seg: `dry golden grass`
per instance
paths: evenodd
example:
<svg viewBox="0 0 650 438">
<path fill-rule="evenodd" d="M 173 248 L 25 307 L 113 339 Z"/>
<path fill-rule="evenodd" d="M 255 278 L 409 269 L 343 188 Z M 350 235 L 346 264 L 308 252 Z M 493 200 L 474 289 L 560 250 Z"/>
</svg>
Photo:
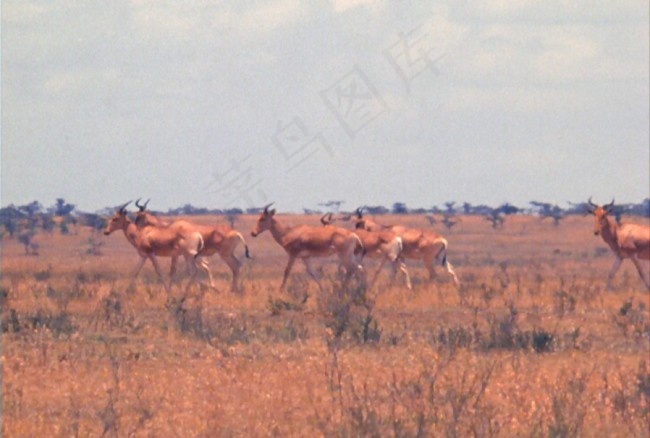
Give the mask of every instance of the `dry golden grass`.
<svg viewBox="0 0 650 438">
<path fill-rule="evenodd" d="M 327 281 L 328 291 L 321 295 L 298 264 L 287 293 L 277 293 L 286 257 L 267 232 L 257 238 L 247 237 L 254 259 L 245 263 L 243 295 L 228 292 L 230 273 L 217 257 L 210 261 L 220 292 L 194 287 L 191 295 L 181 304 L 179 287 L 174 288 L 175 301 L 171 306 L 150 265 L 145 266 L 133 288 L 128 286 L 138 258 L 121 234 L 96 237 L 103 243 L 101 256 L 87 255 L 89 230 L 79 230 L 78 236 L 40 235 L 40 256 L 27 256 L 18 242 L 4 237 L 2 261 L 2 436 L 576 436 L 650 436 L 649 296 L 632 265 L 625 262 L 611 290 L 605 290 L 606 277 L 613 258 L 601 240 L 593 236 L 590 218 L 569 217 L 558 227 L 531 217 L 510 218 L 503 230 L 493 230 L 483 218 L 463 217 L 462 222 L 444 233 L 450 242 L 449 259 L 455 266 L 463 286 L 457 291 L 441 269 L 434 284 L 426 282 L 426 271 L 418 263 L 408 262 L 416 290 L 389 284 L 389 273 L 382 274 L 377 287 L 363 295 L 340 290 L 335 280 Z M 381 221 L 429 227 L 423 216 L 383 217 Z M 255 217 L 241 217 L 235 225 L 248 237 Z M 318 224 L 318 217 L 285 217 L 287 222 Z M 335 260 L 323 262 L 326 277 L 334 278 Z"/>
</svg>

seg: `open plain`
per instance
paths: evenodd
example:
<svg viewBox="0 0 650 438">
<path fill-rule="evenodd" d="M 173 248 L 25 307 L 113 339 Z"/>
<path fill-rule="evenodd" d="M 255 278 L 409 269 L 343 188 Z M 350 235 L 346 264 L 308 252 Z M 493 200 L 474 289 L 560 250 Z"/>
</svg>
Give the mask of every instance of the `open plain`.
<svg viewBox="0 0 650 438">
<path fill-rule="evenodd" d="M 614 257 L 600 237 L 593 236 L 593 217 L 569 216 L 558 225 L 529 216 L 510 216 L 503 227 L 495 230 L 482 216 L 464 216 L 450 231 L 418 215 L 380 216 L 376 221 L 435 229 L 449 240 L 449 257 L 462 285 L 457 289 L 442 267 L 431 284 L 422 263 L 406 261 L 415 286 L 409 292 L 399 275 L 392 285 L 387 267 L 371 290 L 340 289 L 335 259 L 314 263 L 323 272 L 325 291 L 321 292 L 298 262 L 284 294 L 278 291 L 287 257 L 267 232 L 253 239 L 250 235 L 256 216 L 239 216 L 234 225 L 246 237 L 253 259 L 244 261 L 242 294 L 229 292 L 230 271 L 218 257 L 209 258 L 218 291 L 196 285 L 183 297 L 184 261 L 180 261 L 178 278 L 169 298 L 149 263 L 131 286 L 129 281 L 139 259 L 120 231 L 108 237 L 79 226 L 71 235 L 39 233 L 39 256 L 26 255 L 17 239 L 2 237 L 2 431 L 4 437 L 89 436 L 569 436 L 650 437 L 650 330 L 649 295 L 631 262 L 625 262 L 608 290 L 605 282 Z M 319 216 L 280 215 L 286 223 L 319 225 Z M 190 217 L 200 223 L 224 222 L 224 217 Z M 644 218 L 624 217 L 624 221 L 644 223 Z M 365 260 L 366 270 L 373 271 L 375 260 Z M 170 260 L 162 259 L 166 274 Z M 236 255 L 244 260 L 241 246 Z M 100 254 L 88 254 L 91 246 Z"/>
</svg>

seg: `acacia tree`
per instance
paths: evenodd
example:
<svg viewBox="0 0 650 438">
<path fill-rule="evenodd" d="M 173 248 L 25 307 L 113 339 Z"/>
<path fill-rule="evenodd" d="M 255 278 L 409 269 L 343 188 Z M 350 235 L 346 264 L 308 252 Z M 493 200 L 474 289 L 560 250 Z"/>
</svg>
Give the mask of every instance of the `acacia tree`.
<svg viewBox="0 0 650 438">
<path fill-rule="evenodd" d="M 15 233 L 18 231 L 20 219 L 24 217 L 24 215 L 18 208 L 13 205 L 10 205 L 1 209 L 0 210 L 0 222 L 10 237 L 14 237 Z"/>
<path fill-rule="evenodd" d="M 395 202 L 392 207 L 392 213 L 395 214 L 408 214 L 408 209 L 405 203 L 399 202 Z"/>
</svg>

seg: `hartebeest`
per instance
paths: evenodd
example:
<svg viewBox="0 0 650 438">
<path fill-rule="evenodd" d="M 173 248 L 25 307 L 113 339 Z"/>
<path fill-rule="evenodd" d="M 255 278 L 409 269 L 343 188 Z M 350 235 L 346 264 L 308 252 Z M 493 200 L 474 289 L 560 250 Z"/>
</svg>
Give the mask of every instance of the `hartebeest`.
<svg viewBox="0 0 650 438">
<path fill-rule="evenodd" d="M 374 274 L 370 283 L 371 288 L 375 282 L 380 272 L 387 261 L 392 264 L 394 273 L 398 269 L 404 274 L 407 288 L 412 289 L 409 273 L 401 257 L 401 253 L 403 249 L 402 239 L 393 232 L 389 230 L 371 231 L 360 228 L 353 231 L 358 235 L 362 242 L 366 251 L 366 256 L 372 258 L 381 258 L 380 263 Z M 332 213 L 327 213 L 321 217 L 321 223 L 326 226 L 330 226 L 334 221 Z"/>
<path fill-rule="evenodd" d="M 394 226 L 380 225 L 363 216 L 362 208 L 357 208 L 356 213 L 355 228 L 373 231 L 390 230 L 402 239 L 402 256 L 407 259 L 421 259 L 429 273 L 430 280 L 434 279 L 436 274 L 434 267 L 436 260 L 440 260 L 441 264 L 453 278 L 454 284 L 458 287 L 460 283 L 451 263 L 447 259 L 447 254 L 448 244 L 447 240 L 435 232 L 398 226 Z"/>
<path fill-rule="evenodd" d="M 190 261 L 192 268 L 192 276 L 188 282 L 188 287 L 195 278 L 197 270 L 195 263 L 198 256 L 204 245 L 203 239 L 199 233 L 188 233 L 171 230 L 163 230 L 157 231 L 152 229 L 146 230 L 139 229 L 129 218 L 126 209 L 130 201 L 118 208 L 118 209 L 107 225 L 104 234 L 109 235 L 116 230 L 122 230 L 127 239 L 137 251 L 141 259 L 132 279 L 135 280 L 147 259 L 151 261 L 157 274 L 169 294 L 171 286 L 171 277 L 168 285 L 165 281 L 156 257 L 160 256 L 173 258 L 183 255 Z"/>
<path fill-rule="evenodd" d="M 224 224 L 210 225 L 206 225 L 196 224 L 186 220 L 179 220 L 169 223 L 161 220 L 154 215 L 146 211 L 148 201 L 141 205 L 138 200 L 136 204 L 139 210 L 136 214 L 136 224 L 151 225 L 167 227 L 184 232 L 197 232 L 201 234 L 204 242 L 204 247 L 201 252 L 202 257 L 210 256 L 216 253 L 221 257 L 228 266 L 232 272 L 232 276 L 231 291 L 240 291 L 242 288 L 240 278 L 240 271 L 243 264 L 234 254 L 239 243 L 243 244 L 245 251 L 245 257 L 251 258 L 247 243 L 241 233 Z M 212 279 L 210 275 L 210 283 L 212 286 Z"/>
<path fill-rule="evenodd" d="M 629 258 L 635 266 L 641 278 L 648 290 L 650 290 L 650 279 L 647 278 L 640 260 L 650 260 L 650 226 L 633 224 L 623 224 L 619 225 L 612 218 L 608 217 L 614 206 L 614 199 L 611 203 L 601 206 L 593 203 L 590 197 L 588 201 L 589 208 L 589 212 L 595 216 L 595 222 L 594 233 L 597 237 L 599 234 L 614 253 L 616 257 L 608 276 L 607 286 L 611 287 L 611 282 L 619 269 L 624 259 Z"/>
<path fill-rule="evenodd" d="M 250 234 L 255 237 L 268 229 L 276 242 L 285 250 L 289 257 L 285 270 L 280 290 L 284 290 L 288 278 L 297 257 L 302 259 L 306 267 L 308 273 L 318 285 L 321 290 L 323 289 L 318 277 L 312 269 L 308 259 L 314 257 L 323 257 L 336 254 L 346 270 L 345 284 L 354 273 L 365 286 L 365 276 L 361 262 L 365 251 L 361 239 L 353 232 L 335 226 L 321 227 L 316 227 L 304 225 L 289 227 L 281 223 L 275 216 L 275 209 L 269 210 L 270 204 L 265 206 Z"/>
</svg>

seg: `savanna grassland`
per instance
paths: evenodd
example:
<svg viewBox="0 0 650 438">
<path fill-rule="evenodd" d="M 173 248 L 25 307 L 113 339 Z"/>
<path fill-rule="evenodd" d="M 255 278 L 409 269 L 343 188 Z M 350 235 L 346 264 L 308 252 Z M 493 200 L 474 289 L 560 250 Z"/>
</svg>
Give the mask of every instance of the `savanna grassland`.
<svg viewBox="0 0 650 438">
<path fill-rule="evenodd" d="M 79 227 L 75 235 L 39 234 L 39 256 L 27 256 L 17 240 L 4 236 L 2 243 L 2 429 L 4 437 L 105 436 L 206 436 L 581 436 L 650 437 L 650 334 L 649 295 L 632 264 L 626 261 L 608 291 L 605 280 L 614 257 L 601 239 L 593 235 L 591 217 L 568 216 L 559 226 L 531 217 L 510 217 L 502 229 L 494 229 L 481 217 L 465 217 L 449 231 L 436 227 L 449 240 L 449 256 L 463 285 L 457 290 L 441 267 L 433 284 L 420 262 L 406 261 L 414 282 L 413 292 L 403 287 L 400 275 L 392 286 L 387 268 L 371 291 L 339 287 L 334 259 L 321 262 L 326 292 L 321 293 L 298 263 L 286 293 L 277 292 L 287 257 L 267 232 L 254 239 L 249 233 L 256 218 L 242 215 L 234 225 L 245 234 L 253 257 L 243 268 L 244 293 L 229 292 L 230 272 L 217 256 L 210 259 L 219 292 L 195 285 L 183 300 L 184 262 L 169 298 L 148 263 L 132 286 L 129 279 L 139 259 L 120 231 L 107 237 Z M 423 216 L 378 217 L 377 221 L 431 228 Z M 316 216 L 280 216 L 286 222 L 319 224 Z M 89 255 L 90 239 L 101 243 L 99 255 Z M 207 224 L 223 217 L 193 219 Z M 377 262 L 366 260 L 370 272 Z M 639 224 L 645 219 L 626 218 Z"/>
</svg>

